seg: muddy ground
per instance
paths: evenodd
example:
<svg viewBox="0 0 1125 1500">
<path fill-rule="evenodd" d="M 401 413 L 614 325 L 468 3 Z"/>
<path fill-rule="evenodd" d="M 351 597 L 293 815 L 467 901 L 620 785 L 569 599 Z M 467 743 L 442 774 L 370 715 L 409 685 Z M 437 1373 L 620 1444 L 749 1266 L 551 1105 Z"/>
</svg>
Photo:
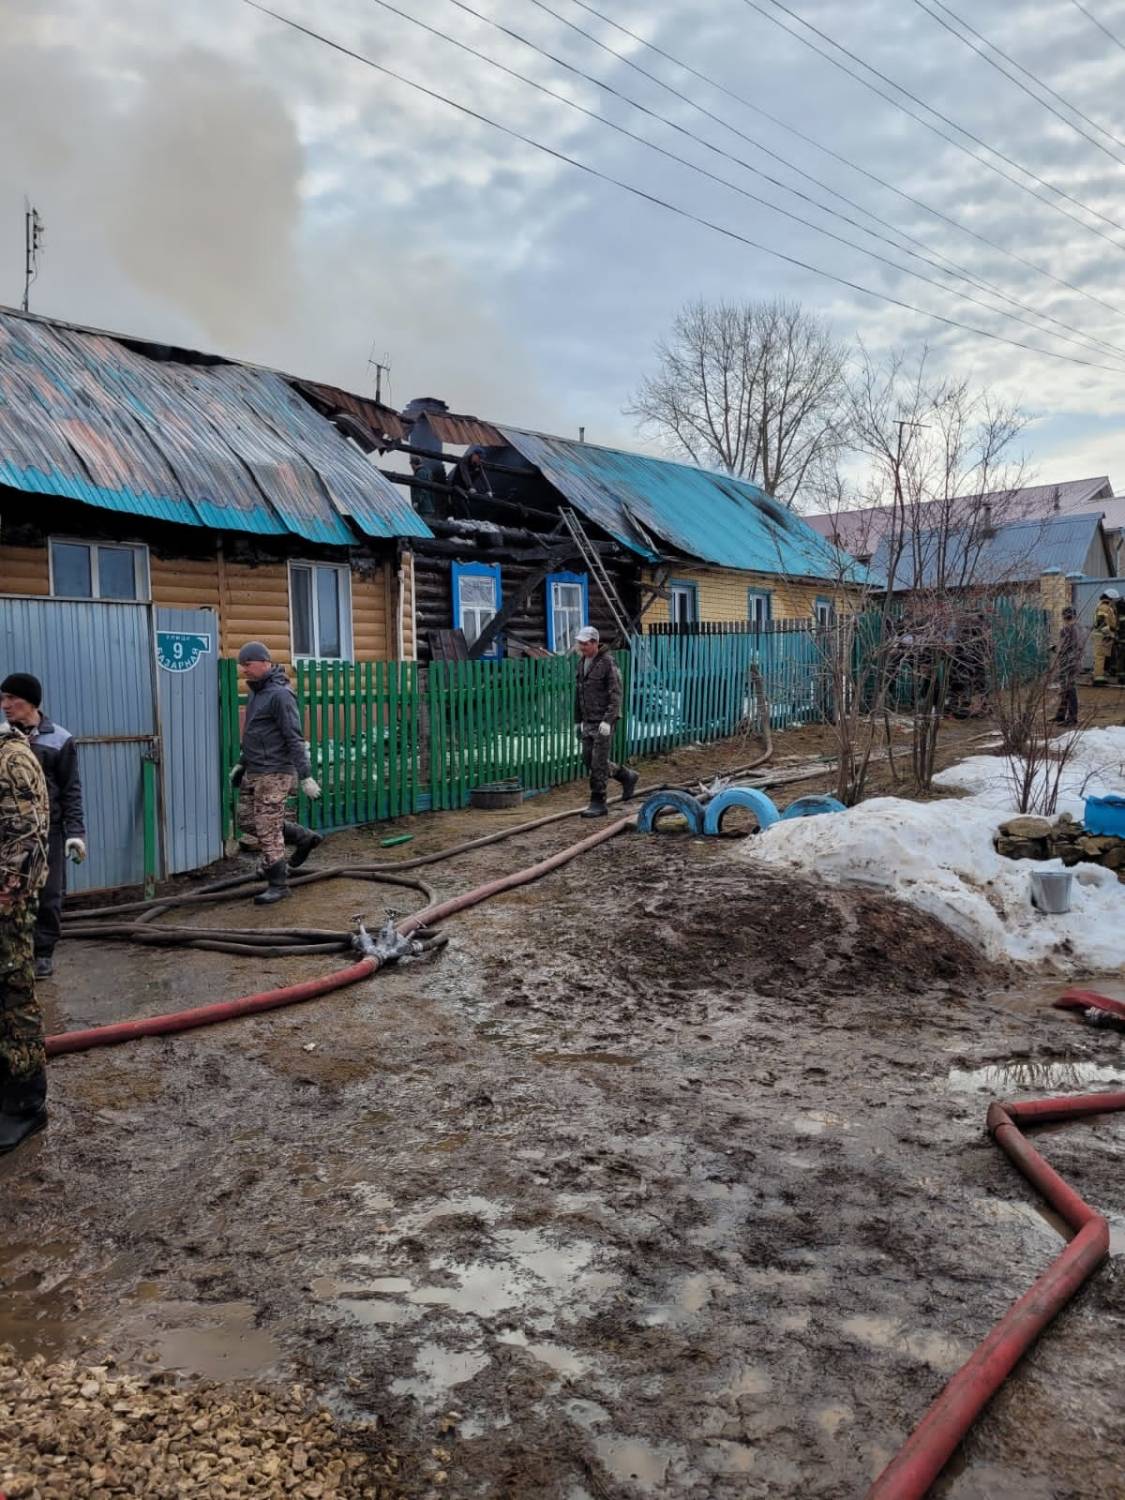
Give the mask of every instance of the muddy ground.
<svg viewBox="0 0 1125 1500">
<path fill-rule="evenodd" d="M 837 892 L 734 862 L 726 842 L 626 835 L 543 881 L 449 923 L 450 948 L 332 997 L 265 1017 L 52 1062 L 50 1131 L 0 1166 L 5 1232 L 0 1257 L 0 1337 L 24 1355 L 117 1356 L 124 1368 L 270 1385 L 302 1379 L 345 1421 L 376 1419 L 401 1462 L 403 1494 L 525 1499 L 860 1496 L 949 1374 L 1060 1248 L 1059 1229 L 982 1129 L 991 1097 L 1125 1083 L 1121 1033 L 1091 1030 L 1048 1006 L 1058 987 L 989 968 L 941 927 L 874 894 Z M 1083 1500 L 1122 1495 L 1125 1262 L 1117 1253 L 1011 1379 L 935 1493 L 961 1500 Z M 59 950 L 56 981 L 43 988 L 52 1030 L 187 1006 L 324 972 L 325 959 L 252 960 L 73 943 Z M 1124 1121 L 1110 1117 L 1040 1133 L 1050 1161 L 1115 1222 L 1114 1251 L 1125 1253 Z M 445 896 L 570 843 L 581 826 L 565 822 L 421 873 Z M 301 891 L 282 911 L 286 925 L 342 926 L 351 914 L 415 901 L 350 881 Z M 404 857 L 498 825 L 485 814 L 418 819 Z M 331 861 L 373 857 L 377 838 L 357 831 L 332 840 Z M 186 920 L 269 924 L 276 914 L 227 906 Z M 528 811 L 569 804 L 563 792 Z"/>
</svg>

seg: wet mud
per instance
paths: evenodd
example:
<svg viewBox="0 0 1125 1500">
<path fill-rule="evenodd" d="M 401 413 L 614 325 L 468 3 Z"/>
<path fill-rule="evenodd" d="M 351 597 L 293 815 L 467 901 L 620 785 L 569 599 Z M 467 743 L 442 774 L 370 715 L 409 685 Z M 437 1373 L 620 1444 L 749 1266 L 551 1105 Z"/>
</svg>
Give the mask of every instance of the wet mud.
<svg viewBox="0 0 1125 1500">
<path fill-rule="evenodd" d="M 449 949 L 318 1002 L 208 1030 L 55 1061 L 50 1130 L 0 1169 L 7 1235 L 0 1253 L 0 1337 L 21 1352 L 96 1359 L 238 1384 L 304 1381 L 345 1421 L 378 1421 L 404 1462 L 406 1493 L 537 1500 L 709 1496 L 830 1497 L 860 1495 L 958 1364 L 1059 1250 L 1060 1230 L 983 1130 L 989 1099 L 1056 1088 L 1125 1086 L 1123 1036 L 1049 1009 L 1055 992 L 987 966 L 938 924 L 871 893 L 845 893 L 734 862 L 723 842 L 625 835 L 551 877 L 449 924 Z M 1113 1258 L 1019 1368 L 935 1492 L 959 1500 L 1121 1496 L 1125 1185 L 1119 1166 L 1125 1121 L 1106 1117 L 1040 1133 L 1045 1154 L 1116 1226 Z M 207 1001 L 324 972 L 324 959 L 246 960 L 85 944 L 62 948 L 47 999 L 54 1025 L 85 1025 Z M 441 896 L 531 861 L 579 836 L 567 823 L 431 870 Z M 285 922 L 336 926 L 361 909 L 375 916 L 399 895 L 339 881 L 300 893 L 285 908 Z M 402 857 L 459 836 L 436 818 Z M 332 858 L 370 856 L 371 835 L 334 840 Z"/>
</svg>

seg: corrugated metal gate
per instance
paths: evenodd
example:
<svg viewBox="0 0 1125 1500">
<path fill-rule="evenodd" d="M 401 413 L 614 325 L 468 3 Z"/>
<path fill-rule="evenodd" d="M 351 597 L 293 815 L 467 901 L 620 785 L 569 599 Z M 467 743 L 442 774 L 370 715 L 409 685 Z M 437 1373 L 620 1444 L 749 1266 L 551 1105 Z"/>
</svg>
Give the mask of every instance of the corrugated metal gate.
<svg viewBox="0 0 1125 1500">
<path fill-rule="evenodd" d="M 44 710 L 72 733 L 77 741 L 86 812 L 89 857 L 83 865 L 68 867 L 68 887 L 75 891 L 141 884 L 145 874 L 144 800 L 144 762 L 154 754 L 157 730 L 150 610 L 148 605 L 0 597 L 0 667 L 4 673 L 20 670 L 33 673 L 44 685 Z"/>
<path fill-rule="evenodd" d="M 218 660 L 216 616 L 209 611 L 156 609 L 156 656 L 159 687 L 163 805 L 164 874 L 173 874 L 201 868 L 222 857 Z"/>
</svg>

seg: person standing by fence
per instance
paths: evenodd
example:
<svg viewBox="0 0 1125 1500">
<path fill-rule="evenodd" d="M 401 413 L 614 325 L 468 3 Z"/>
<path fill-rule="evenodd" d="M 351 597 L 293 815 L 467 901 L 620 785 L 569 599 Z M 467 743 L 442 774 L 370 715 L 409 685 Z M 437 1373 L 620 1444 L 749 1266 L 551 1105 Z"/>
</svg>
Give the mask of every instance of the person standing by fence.
<svg viewBox="0 0 1125 1500">
<path fill-rule="evenodd" d="M 322 836 L 296 823 L 285 821 L 285 803 L 299 778 L 301 791 L 310 799 L 320 798 L 321 788 L 312 775 L 308 749 L 304 741 L 295 695 L 282 668 L 274 666 L 268 649 L 260 642 L 249 642 L 240 649 L 238 660 L 249 687 L 240 758 L 229 774 L 232 785 L 240 790 L 239 827 L 256 835 L 262 854 L 261 874 L 268 880 L 267 889 L 255 897 L 256 904 L 272 904 L 288 896 L 288 869 L 299 867 L 322 841 Z M 296 846 L 292 858 L 287 862 L 284 848 L 287 840 Z"/>
<path fill-rule="evenodd" d="M 1062 610 L 1062 624 L 1056 652 L 1056 664 L 1059 686 L 1059 703 L 1053 723 L 1070 727 L 1078 724 L 1078 696 L 1077 689 L 1078 675 L 1082 657 L 1082 639 L 1077 622 L 1076 610 L 1068 606 Z"/>
<path fill-rule="evenodd" d="M 579 655 L 576 685 L 576 724 L 581 743 L 584 764 L 589 774 L 590 803 L 581 816 L 591 818 L 607 815 L 606 792 L 610 776 L 622 785 L 622 801 L 633 797 L 639 774 L 623 765 L 610 765 L 610 751 L 613 732 L 622 713 L 623 681 L 613 655 L 601 645 L 598 629 L 587 625 L 578 631 L 575 638 Z"/>
<path fill-rule="evenodd" d="M 34 941 L 36 978 L 47 978 L 53 973 L 53 954 L 61 933 L 62 908 L 66 887 L 66 861 L 83 862 L 87 856 L 82 790 L 75 742 L 68 730 L 50 720 L 41 708 L 43 694 L 40 680 L 28 673 L 12 673 L 0 683 L 0 708 L 9 722 L 27 741 L 44 774 L 48 792 L 50 812 L 47 880 L 39 898 Z"/>
</svg>

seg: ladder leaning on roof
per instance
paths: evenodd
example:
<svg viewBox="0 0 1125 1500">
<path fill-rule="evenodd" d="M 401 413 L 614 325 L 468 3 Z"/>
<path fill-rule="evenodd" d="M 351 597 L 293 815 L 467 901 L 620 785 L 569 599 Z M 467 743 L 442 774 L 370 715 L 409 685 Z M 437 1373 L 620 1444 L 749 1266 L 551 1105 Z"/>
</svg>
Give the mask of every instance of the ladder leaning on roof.
<svg viewBox="0 0 1125 1500">
<path fill-rule="evenodd" d="M 604 598 L 624 643 L 640 629 L 638 623 L 630 621 L 624 604 L 596 549 L 591 542 L 579 518 L 572 508 L 564 506 L 561 510 L 562 521 Z"/>
</svg>

